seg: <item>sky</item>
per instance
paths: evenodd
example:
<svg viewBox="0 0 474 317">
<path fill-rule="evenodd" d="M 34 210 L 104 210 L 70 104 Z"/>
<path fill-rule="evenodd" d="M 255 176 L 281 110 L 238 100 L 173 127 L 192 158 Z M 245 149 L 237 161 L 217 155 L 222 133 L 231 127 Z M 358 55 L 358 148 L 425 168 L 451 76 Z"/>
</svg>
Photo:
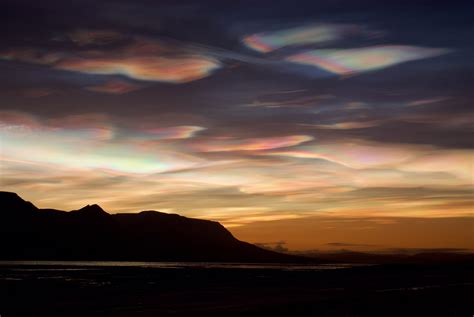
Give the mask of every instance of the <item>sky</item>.
<svg viewBox="0 0 474 317">
<path fill-rule="evenodd" d="M 427 248 L 474 249 L 473 143 L 474 51 L 472 14 L 474 7 L 469 1 L 377 1 L 367 0 L 275 1 L 204 1 L 90 0 L 54 1 L 2 0 L 0 14 L 0 160 L 0 183 L 2 190 L 13 191 L 42 208 L 72 210 L 95 202 L 111 213 L 154 210 L 219 221 L 241 240 L 270 246 L 279 245 L 293 250 Z"/>
</svg>

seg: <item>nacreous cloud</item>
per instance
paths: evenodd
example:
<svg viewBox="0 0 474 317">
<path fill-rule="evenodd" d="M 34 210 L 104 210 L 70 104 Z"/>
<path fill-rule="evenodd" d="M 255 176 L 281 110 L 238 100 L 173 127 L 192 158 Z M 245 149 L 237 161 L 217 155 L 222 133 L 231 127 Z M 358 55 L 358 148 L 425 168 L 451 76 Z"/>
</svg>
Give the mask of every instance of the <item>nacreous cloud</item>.
<svg viewBox="0 0 474 317">
<path fill-rule="evenodd" d="M 149 56 L 129 56 L 117 58 L 97 58 L 85 59 L 81 58 L 65 59 L 56 64 L 55 68 L 92 74 L 113 75 L 123 75 L 133 79 L 148 81 L 160 81 L 174 83 L 184 83 L 200 79 L 206 77 L 219 67 L 219 63 L 215 60 L 198 56 L 192 57 L 171 57 Z"/>
<path fill-rule="evenodd" d="M 150 129 L 139 131 L 141 132 L 135 135 L 134 134 L 134 138 L 145 140 L 156 140 L 165 139 L 169 140 L 176 139 L 183 139 L 192 138 L 196 133 L 200 131 L 205 130 L 205 128 L 198 126 L 173 126 L 175 127 L 157 128 Z"/>
<path fill-rule="evenodd" d="M 350 142 L 341 142 L 330 144 L 324 144 L 312 146 L 303 146 L 296 149 L 290 149 L 271 151 L 267 151 L 261 155 L 277 156 L 300 159 L 313 159 L 324 160 L 338 164 L 353 169 L 385 169 L 395 171 L 403 171 L 423 174 L 432 173 L 445 173 L 453 175 L 462 185 L 472 179 L 472 172 L 473 152 L 466 150 L 449 150 L 426 146 L 419 146 L 399 144 L 385 144 L 369 142 L 355 141 Z M 408 183 L 413 180 L 403 180 Z M 375 178 L 376 181 L 381 182 L 381 180 Z"/>
<path fill-rule="evenodd" d="M 405 62 L 433 57 L 448 53 L 449 49 L 435 48 L 429 48 L 410 46 L 387 45 L 385 46 L 377 46 L 361 48 L 347 49 L 319 49 L 307 51 L 303 53 L 293 55 L 286 58 L 287 61 L 318 67 L 335 74 L 344 75 L 348 75 L 381 69 L 396 65 Z"/>
<path fill-rule="evenodd" d="M 313 140 L 313 137 L 306 135 L 294 135 L 292 136 L 261 138 L 257 138 L 233 140 L 229 140 L 199 144 L 195 146 L 199 151 L 206 152 L 217 152 L 240 151 L 257 151 L 289 147 L 301 144 Z"/>
<path fill-rule="evenodd" d="M 137 80 L 176 83 L 185 83 L 207 77 L 221 66 L 218 60 L 199 53 L 192 52 L 191 48 L 183 49 L 179 47 L 165 44 L 155 41 L 139 38 L 131 43 L 113 50 L 75 51 L 53 52 L 49 50 L 29 48 L 23 49 L 11 49 L 4 51 L 0 51 L 0 59 L 4 59 L 37 64 L 48 65 L 52 68 L 90 74 L 107 75 L 120 75 Z M 112 91 L 106 87 L 107 92 Z"/>
<path fill-rule="evenodd" d="M 94 86 L 89 86 L 84 89 L 86 89 L 92 91 L 103 93 L 114 94 L 123 94 L 137 90 L 143 88 L 139 85 L 134 84 L 119 80 L 112 80 L 102 84 Z"/>
<path fill-rule="evenodd" d="M 252 49 L 263 53 L 267 53 L 287 46 L 323 43 L 340 39 L 347 35 L 352 34 L 369 33 L 364 27 L 354 25 L 322 24 L 320 25 L 312 25 L 306 26 L 271 32 L 258 33 L 244 37 L 243 42 L 246 46 Z"/>
<path fill-rule="evenodd" d="M 127 129 L 107 122 L 91 122 L 92 116 L 84 116 L 77 118 L 64 118 L 59 122 L 51 121 L 41 121 L 29 116 L 13 113 L 0 113 L 0 133 L 2 144 L 0 155 L 0 160 L 62 167 L 74 170 L 101 170 L 124 174 L 148 174 L 193 167 L 203 161 L 180 150 L 178 145 L 173 146 L 160 146 L 159 141 L 163 140 L 184 139 L 193 137 L 195 133 L 205 128 L 194 126 L 180 126 L 156 128 L 152 130 Z"/>
<path fill-rule="evenodd" d="M 287 156 L 288 157 L 308 159 L 322 159 L 352 168 L 360 169 L 361 168 L 368 168 L 392 166 L 409 161 L 418 155 L 419 150 L 405 145 L 384 145 L 377 143 L 373 143 L 357 141 L 341 142 L 330 144 L 321 144 L 313 146 L 301 147 L 295 150 L 275 151 L 265 153 L 265 155 Z"/>
</svg>

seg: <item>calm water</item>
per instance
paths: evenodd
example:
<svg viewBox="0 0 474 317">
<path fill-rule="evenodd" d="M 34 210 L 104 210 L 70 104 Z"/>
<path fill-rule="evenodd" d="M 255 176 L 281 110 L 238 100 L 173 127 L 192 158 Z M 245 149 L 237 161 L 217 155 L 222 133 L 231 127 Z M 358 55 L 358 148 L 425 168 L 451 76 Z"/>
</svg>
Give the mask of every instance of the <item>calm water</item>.
<svg viewBox="0 0 474 317">
<path fill-rule="evenodd" d="M 28 266 L 28 270 L 46 270 L 44 267 L 51 267 L 50 270 L 63 270 L 68 266 L 68 270 L 75 269 L 87 269 L 99 267 L 130 267 L 151 268 L 172 269 L 193 268 L 226 269 L 266 269 L 292 271 L 313 271 L 339 269 L 348 268 L 361 265 L 347 264 L 328 264 L 310 265 L 298 264 L 276 263 L 230 263 L 208 262 L 139 262 L 117 261 L 0 261 L 0 266 Z M 38 265 L 37 269 L 33 267 Z"/>
</svg>

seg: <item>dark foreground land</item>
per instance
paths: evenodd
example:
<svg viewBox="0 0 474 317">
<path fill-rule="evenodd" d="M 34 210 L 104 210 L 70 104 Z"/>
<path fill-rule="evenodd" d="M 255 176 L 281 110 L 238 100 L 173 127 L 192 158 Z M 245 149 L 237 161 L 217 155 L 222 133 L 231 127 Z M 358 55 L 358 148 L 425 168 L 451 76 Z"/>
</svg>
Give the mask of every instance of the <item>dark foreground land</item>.
<svg viewBox="0 0 474 317">
<path fill-rule="evenodd" d="M 393 265 L 358 267 L 332 270 L 302 270 L 223 268 L 186 267 L 178 268 L 103 267 L 0 265 L 0 313 L 2 317 L 19 316 L 250 316 L 470 316 L 474 315 L 474 265 Z"/>
</svg>

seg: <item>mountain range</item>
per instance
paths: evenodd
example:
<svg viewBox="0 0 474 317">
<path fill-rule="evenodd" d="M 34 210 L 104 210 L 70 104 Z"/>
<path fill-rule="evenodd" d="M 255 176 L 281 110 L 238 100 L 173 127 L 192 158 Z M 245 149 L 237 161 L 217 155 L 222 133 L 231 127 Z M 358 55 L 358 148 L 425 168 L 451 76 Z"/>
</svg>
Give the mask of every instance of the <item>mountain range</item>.
<svg viewBox="0 0 474 317">
<path fill-rule="evenodd" d="M 125 261 L 215 261 L 238 262 L 303 262 L 305 257 L 284 254 L 264 249 L 237 239 L 218 222 L 189 218 L 174 214 L 170 214 L 154 211 L 144 211 L 136 213 L 109 214 L 97 205 L 88 205 L 80 209 L 67 212 L 53 209 L 39 209 L 30 202 L 24 200 L 15 193 L 9 192 L 0 192 L 0 202 L 2 207 L 0 213 L 0 260 L 77 260 L 100 261 L 104 260 Z"/>
</svg>

